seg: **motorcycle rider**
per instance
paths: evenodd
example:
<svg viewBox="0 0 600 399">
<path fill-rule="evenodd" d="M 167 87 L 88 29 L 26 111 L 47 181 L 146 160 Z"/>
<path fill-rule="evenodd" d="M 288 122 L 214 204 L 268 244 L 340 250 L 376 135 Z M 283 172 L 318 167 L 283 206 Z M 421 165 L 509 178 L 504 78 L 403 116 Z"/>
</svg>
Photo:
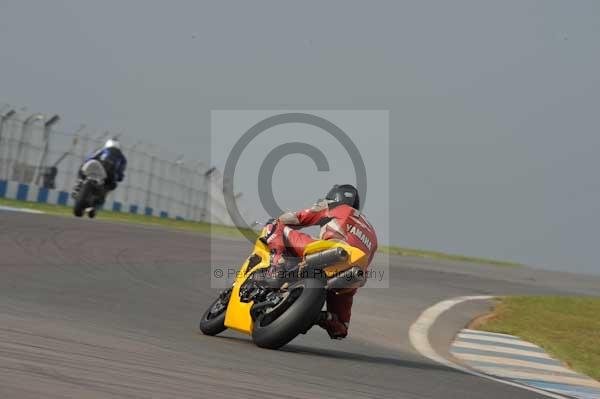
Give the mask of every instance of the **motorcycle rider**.
<svg viewBox="0 0 600 399">
<path fill-rule="evenodd" d="M 309 235 L 296 230 L 299 228 L 317 225 L 321 226 L 320 239 L 341 241 L 360 249 L 368 255 L 370 264 L 377 249 L 377 237 L 374 229 L 365 217 L 360 211 L 360 201 L 358 191 L 354 186 L 348 184 L 335 185 L 327 194 L 324 200 L 320 200 L 310 208 L 295 212 L 287 212 L 268 224 L 264 239 L 267 243 L 271 251 L 271 262 L 273 270 L 280 270 L 286 267 L 286 255 L 301 257 L 306 246 L 315 240 Z M 323 312 L 318 322 L 319 326 L 325 329 L 332 339 L 342 339 L 347 336 L 353 301 L 357 288 L 334 292 L 329 290 L 327 298 L 327 312 Z"/>
<path fill-rule="evenodd" d="M 91 160 L 96 160 L 101 163 L 105 170 L 107 175 L 104 186 L 106 194 L 107 193 L 117 188 L 117 182 L 124 180 L 124 172 L 126 168 L 127 161 L 120 148 L 121 147 L 120 142 L 115 138 L 107 140 L 104 146 L 88 156 L 80 167 L 78 173 L 78 180 L 73 190 L 73 197 L 75 197 L 81 188 L 85 177 L 82 172 L 82 168 L 85 163 Z"/>
</svg>

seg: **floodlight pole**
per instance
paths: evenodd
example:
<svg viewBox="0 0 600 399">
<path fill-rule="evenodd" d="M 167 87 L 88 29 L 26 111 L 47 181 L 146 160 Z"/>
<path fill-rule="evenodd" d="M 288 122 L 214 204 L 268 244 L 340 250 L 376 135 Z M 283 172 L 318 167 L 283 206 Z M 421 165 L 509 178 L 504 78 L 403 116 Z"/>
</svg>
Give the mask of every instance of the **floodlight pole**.
<svg viewBox="0 0 600 399">
<path fill-rule="evenodd" d="M 18 181 L 23 181 L 26 173 L 22 173 L 20 177 L 17 172 L 19 169 L 19 161 L 22 155 L 23 151 L 25 136 L 31 129 L 33 124 L 37 121 L 41 121 L 45 119 L 45 115 L 38 113 L 29 116 L 24 122 L 22 126 L 20 135 L 19 140 L 17 144 L 17 148 L 15 160 L 13 167 L 13 177 Z"/>
<path fill-rule="evenodd" d="M 60 121 L 60 116 L 56 114 L 49 119 L 45 122 L 44 127 L 44 132 L 43 137 L 44 141 L 42 153 L 38 162 L 38 163 L 33 180 L 34 184 L 39 185 L 39 181 L 41 174 L 41 170 L 46 160 L 49 148 L 50 139 L 51 127 Z"/>
</svg>

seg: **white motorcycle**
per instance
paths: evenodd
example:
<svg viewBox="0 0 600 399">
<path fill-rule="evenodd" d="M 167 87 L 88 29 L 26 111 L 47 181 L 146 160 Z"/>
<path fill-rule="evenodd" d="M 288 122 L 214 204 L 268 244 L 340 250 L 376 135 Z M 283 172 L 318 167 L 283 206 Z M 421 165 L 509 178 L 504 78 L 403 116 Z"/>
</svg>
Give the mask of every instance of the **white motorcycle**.
<svg viewBox="0 0 600 399">
<path fill-rule="evenodd" d="M 79 190 L 73 193 L 73 197 L 75 201 L 73 212 L 75 216 L 80 217 L 87 213 L 90 218 L 94 218 L 96 214 L 96 208 L 103 204 L 106 195 L 105 184 L 107 176 L 105 169 L 99 161 L 95 160 L 89 160 L 82 166 L 81 171 L 85 177 L 81 183 Z"/>
</svg>

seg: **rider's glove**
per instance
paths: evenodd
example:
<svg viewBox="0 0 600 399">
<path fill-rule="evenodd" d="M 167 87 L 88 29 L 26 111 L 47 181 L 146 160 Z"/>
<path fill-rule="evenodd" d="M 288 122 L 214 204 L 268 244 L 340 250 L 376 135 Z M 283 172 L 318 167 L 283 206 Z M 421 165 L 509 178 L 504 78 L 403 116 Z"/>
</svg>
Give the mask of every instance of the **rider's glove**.
<svg viewBox="0 0 600 399">
<path fill-rule="evenodd" d="M 271 218 L 265 225 L 265 233 L 260 239 L 264 244 L 268 244 L 271 238 L 275 232 L 277 228 L 277 224 L 279 220 Z"/>
</svg>

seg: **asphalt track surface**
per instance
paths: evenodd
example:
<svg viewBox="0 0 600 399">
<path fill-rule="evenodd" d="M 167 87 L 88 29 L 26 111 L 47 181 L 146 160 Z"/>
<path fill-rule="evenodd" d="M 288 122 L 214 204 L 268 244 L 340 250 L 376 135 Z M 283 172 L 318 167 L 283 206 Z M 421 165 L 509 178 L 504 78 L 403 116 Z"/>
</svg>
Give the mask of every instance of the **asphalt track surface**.
<svg viewBox="0 0 600 399">
<path fill-rule="evenodd" d="M 251 245 L 241 240 L 215 239 L 212 254 L 208 236 L 157 228 L 51 216 L 0 212 L 0 398 L 261 398 L 268 397 L 291 398 L 536 398 L 537 394 L 455 371 L 428 361 L 413 349 L 408 340 L 408 328 L 424 309 L 441 300 L 462 295 L 559 293 L 564 294 L 598 294 L 600 279 L 560 273 L 507 269 L 396 257 L 391 258 L 390 289 L 363 289 L 356 298 L 350 337 L 343 341 L 331 341 L 324 332 L 316 327 L 278 352 L 256 348 L 246 336 L 228 331 L 220 337 L 206 337 L 197 331 L 197 320 L 218 291 L 210 288 L 210 262 L 236 266 L 247 255 Z M 431 339 L 442 351 L 455 332 L 482 307 L 468 303 L 443 316 L 436 324 Z"/>
</svg>

